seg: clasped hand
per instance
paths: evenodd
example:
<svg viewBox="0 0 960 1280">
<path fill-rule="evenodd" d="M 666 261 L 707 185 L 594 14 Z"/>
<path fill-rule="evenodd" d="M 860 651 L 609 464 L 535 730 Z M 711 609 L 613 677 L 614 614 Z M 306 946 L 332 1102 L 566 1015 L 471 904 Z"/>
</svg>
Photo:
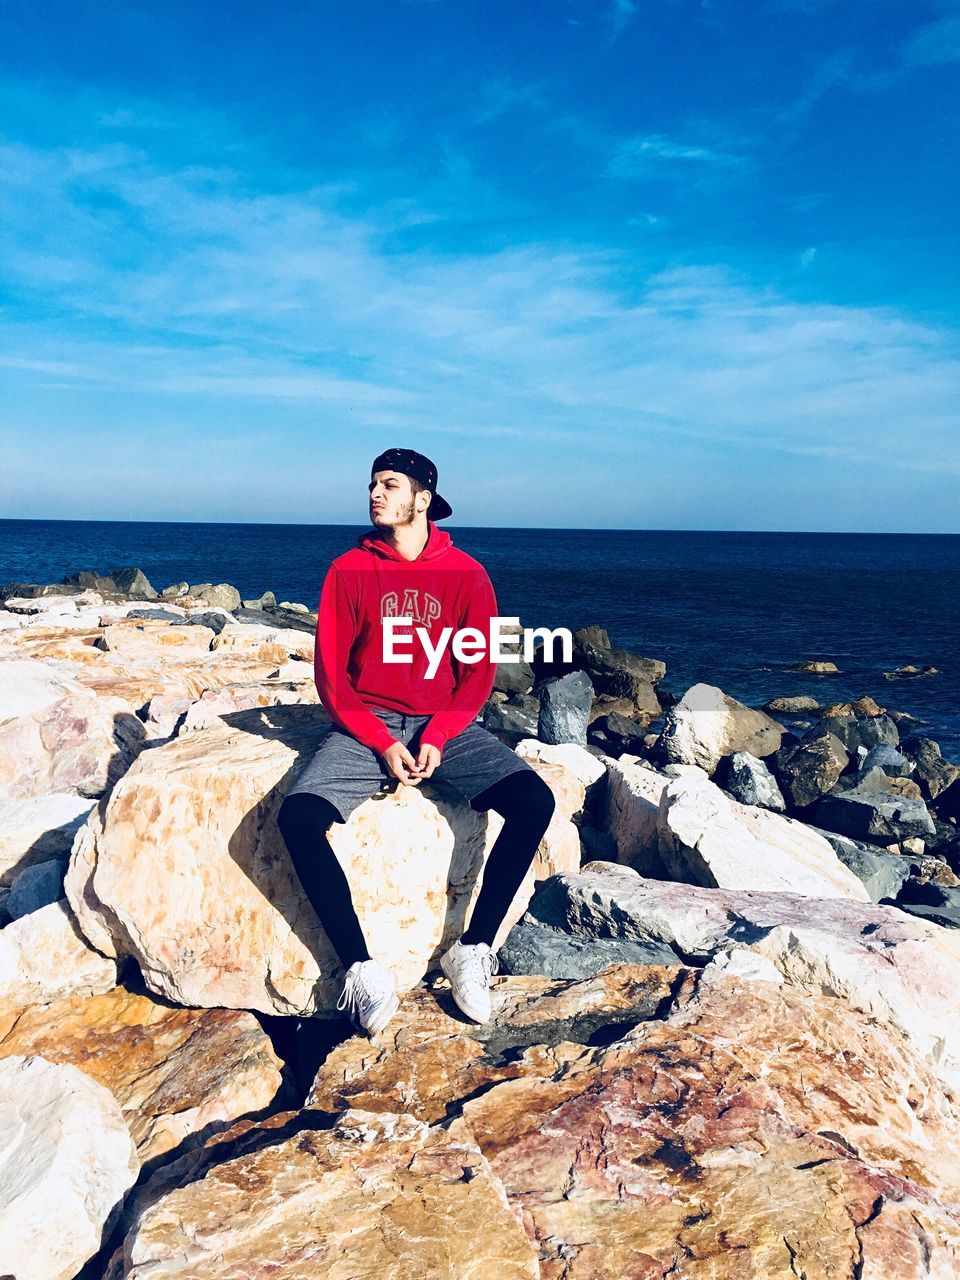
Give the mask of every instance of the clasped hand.
<svg viewBox="0 0 960 1280">
<path fill-rule="evenodd" d="M 442 753 L 438 747 L 428 744 L 421 745 L 416 759 L 402 742 L 396 741 L 382 755 L 389 771 L 405 785 L 417 785 L 422 781 L 429 778 L 441 762 Z"/>
</svg>

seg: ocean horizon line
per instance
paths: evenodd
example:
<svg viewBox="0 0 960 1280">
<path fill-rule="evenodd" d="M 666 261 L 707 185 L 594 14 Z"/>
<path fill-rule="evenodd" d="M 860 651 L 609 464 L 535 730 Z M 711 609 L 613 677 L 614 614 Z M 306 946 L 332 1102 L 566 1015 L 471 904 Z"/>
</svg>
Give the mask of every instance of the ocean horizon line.
<svg viewBox="0 0 960 1280">
<path fill-rule="evenodd" d="M 444 520 L 438 527 L 466 531 L 602 533 L 763 535 L 892 538 L 960 538 L 960 532 L 834 529 L 726 529 L 655 527 L 596 526 L 484 525 L 452 524 Z M 0 525 L 72 524 L 115 525 L 126 527 L 133 525 L 168 525 L 180 527 L 296 528 L 350 529 L 367 527 L 368 521 L 359 520 L 354 522 L 190 520 L 158 519 L 115 519 L 84 517 L 0 517 Z"/>
</svg>

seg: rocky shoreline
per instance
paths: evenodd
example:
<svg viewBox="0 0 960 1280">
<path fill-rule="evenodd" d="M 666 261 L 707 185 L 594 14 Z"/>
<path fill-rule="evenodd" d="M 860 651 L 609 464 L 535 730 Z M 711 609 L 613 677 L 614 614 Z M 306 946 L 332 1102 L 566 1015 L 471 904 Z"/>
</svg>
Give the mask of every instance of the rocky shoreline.
<svg viewBox="0 0 960 1280">
<path fill-rule="evenodd" d="M 669 693 L 664 662 L 615 648 L 600 625 L 576 632 L 572 663 L 503 664 L 481 720 L 545 777 L 558 809 L 497 938 L 501 965 L 490 1024 L 465 1023 L 435 962 L 466 921 L 500 817 L 476 813 L 442 783 L 377 795 L 331 833 L 372 946 L 396 972 L 401 1010 L 374 1041 L 353 1034 L 334 1009 L 343 973 L 290 868 L 274 819 L 287 784 L 330 727 L 312 682 L 315 615 L 302 603 L 242 597 L 230 584 L 174 584 L 158 593 L 137 568 L 0 588 L 0 1100 L 11 1139 L 0 1153 L 0 1272 L 25 1280 L 277 1277 L 662 1277 L 948 1277 L 960 1270 L 960 771 L 908 715 L 864 695 L 843 705 L 790 695 L 750 708 L 705 682 Z"/>
</svg>

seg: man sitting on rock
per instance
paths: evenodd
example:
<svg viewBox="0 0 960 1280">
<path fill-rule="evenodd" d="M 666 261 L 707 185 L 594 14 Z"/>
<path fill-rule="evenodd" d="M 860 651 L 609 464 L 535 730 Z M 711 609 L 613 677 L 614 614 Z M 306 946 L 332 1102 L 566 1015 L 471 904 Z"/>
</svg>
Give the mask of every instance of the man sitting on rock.
<svg viewBox="0 0 960 1280">
<path fill-rule="evenodd" d="M 412 787 L 431 777 L 453 785 L 476 811 L 497 810 L 506 820 L 488 858 L 468 928 L 441 957 L 440 964 L 451 985 L 453 999 L 466 1016 L 480 1023 L 491 1017 L 489 981 L 499 968 L 493 941 L 552 817 L 556 802 L 548 785 L 527 762 L 476 721 L 494 685 L 495 664 L 488 649 L 476 662 L 457 662 L 447 644 L 431 679 L 427 644 L 410 643 L 418 626 L 429 632 L 430 651 L 436 656 L 444 628 L 476 628 L 487 636 L 498 605 L 485 567 L 456 547 L 435 522 L 453 514 L 450 506 L 436 491 L 438 470 L 429 459 L 410 449 L 392 448 L 374 459 L 369 488 L 370 519 L 375 529 L 357 538 L 357 546 L 334 559 L 325 578 L 319 604 L 315 654 L 316 683 L 321 700 L 334 725 L 285 797 L 277 819 L 304 890 L 347 971 L 338 1006 L 371 1036 L 384 1028 L 399 1006 L 392 972 L 368 952 L 345 874 L 326 836 L 332 822 L 344 823 L 359 804 L 394 781 Z M 412 627 L 396 625 L 396 649 L 410 661 L 385 662 L 384 620 L 412 617 Z"/>
</svg>

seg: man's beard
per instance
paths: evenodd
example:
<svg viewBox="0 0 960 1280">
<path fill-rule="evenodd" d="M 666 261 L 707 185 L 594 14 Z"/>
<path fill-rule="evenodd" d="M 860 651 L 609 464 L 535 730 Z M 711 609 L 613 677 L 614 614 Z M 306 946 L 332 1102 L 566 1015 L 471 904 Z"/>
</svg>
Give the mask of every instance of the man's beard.
<svg viewBox="0 0 960 1280">
<path fill-rule="evenodd" d="M 412 525 L 415 521 L 416 515 L 414 502 L 411 500 L 406 506 L 402 507 L 394 524 L 394 527 L 405 525 Z"/>
</svg>

